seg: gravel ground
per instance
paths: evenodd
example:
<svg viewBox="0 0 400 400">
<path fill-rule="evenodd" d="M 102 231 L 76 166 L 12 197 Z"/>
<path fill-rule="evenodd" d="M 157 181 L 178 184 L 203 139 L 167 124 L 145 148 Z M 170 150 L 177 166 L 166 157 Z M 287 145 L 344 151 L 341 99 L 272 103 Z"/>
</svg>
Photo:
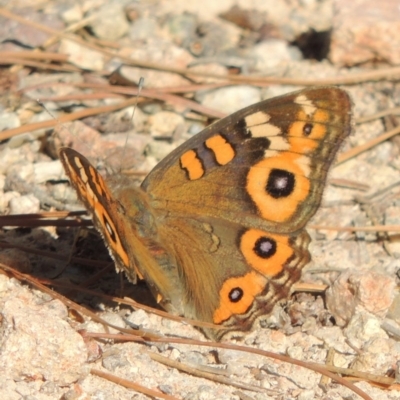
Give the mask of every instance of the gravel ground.
<svg viewBox="0 0 400 400">
<path fill-rule="evenodd" d="M 285 355 L 294 359 L 375 374 L 376 378 L 363 376 L 355 385 L 374 399 L 400 399 L 394 378 L 398 372 L 400 356 L 399 234 L 400 218 L 400 142 L 395 134 L 347 159 L 349 152 L 397 128 L 400 93 L 397 66 L 400 45 L 396 1 L 361 1 L 348 4 L 343 1 L 208 1 L 199 2 L 169 1 L 30 1 L 0 7 L 1 61 L 0 82 L 0 213 L 5 216 L 83 209 L 67 181 L 55 149 L 67 144 L 84 154 L 102 171 L 125 171 L 137 183 L 169 152 L 207 126 L 211 120 L 262 100 L 312 85 L 337 84 L 349 92 L 354 104 L 355 130 L 341 148 L 337 164 L 332 168 L 321 207 L 309 224 L 311 261 L 304 269 L 298 291 L 240 340 L 225 342 Z M 190 326 L 111 299 L 129 297 L 150 306 L 157 306 L 142 281 L 136 287 L 116 273 L 101 239 L 94 230 L 57 226 L 31 228 L 27 219 L 17 228 L 6 219 L 0 221 L 0 262 L 6 272 L 0 278 L 0 398 L 13 400 L 178 398 L 187 400 L 228 399 L 338 399 L 359 397 L 338 382 L 321 380 L 321 375 L 299 366 L 248 352 L 169 341 L 145 343 L 121 340 L 119 329 L 138 327 L 151 334 L 206 341 L 202 333 Z M 53 287 L 56 292 L 86 308 L 86 312 L 9 272 L 7 266 Z M 179 370 L 177 365 L 163 365 L 156 356 L 215 375 L 220 382 Z M 157 391 L 159 395 L 139 393 L 139 388 L 124 388 L 123 379 Z M 99 375 L 98 371 L 115 375 L 120 380 L 117 384 Z M 372 229 L 355 231 L 328 228 L 368 226 Z M 135 97 L 140 78 L 145 78 L 141 96 Z M 238 80 L 228 85 L 221 77 L 228 75 Z M 373 225 L 391 227 L 379 232 Z M 387 378 L 380 386 L 372 381 Z M 246 76 L 261 78 L 255 83 Z"/>
</svg>

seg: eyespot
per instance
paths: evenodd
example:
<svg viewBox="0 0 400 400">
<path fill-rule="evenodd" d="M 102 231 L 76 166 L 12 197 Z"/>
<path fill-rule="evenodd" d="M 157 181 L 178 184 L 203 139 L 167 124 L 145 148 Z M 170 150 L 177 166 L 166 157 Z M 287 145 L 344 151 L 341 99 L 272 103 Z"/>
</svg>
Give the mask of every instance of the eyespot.
<svg viewBox="0 0 400 400">
<path fill-rule="evenodd" d="M 306 123 L 303 128 L 303 132 L 305 136 L 309 136 L 312 132 L 313 128 L 313 124 L 309 123 Z"/>
<path fill-rule="evenodd" d="M 213 322 L 219 324 L 227 320 L 234 314 L 242 314 L 246 313 L 253 303 L 255 297 L 261 293 L 268 283 L 267 279 L 263 275 L 258 273 L 255 271 L 251 271 L 242 276 L 228 278 L 223 284 L 219 292 L 219 305 L 215 311 L 213 317 Z"/>
<path fill-rule="evenodd" d="M 276 199 L 283 197 L 287 197 L 293 192 L 295 185 L 295 175 L 288 171 L 280 169 L 272 169 L 270 172 L 267 183 L 266 188 L 267 193 L 272 197 Z"/>
<path fill-rule="evenodd" d="M 293 249 L 289 242 L 289 236 L 277 234 L 273 234 L 268 232 L 256 229 L 249 229 L 239 234 L 239 244 L 241 252 L 242 253 L 247 264 L 252 268 L 265 276 L 273 277 L 281 273 L 284 266 L 293 255 Z M 231 286 L 232 289 L 239 285 Z"/>
<path fill-rule="evenodd" d="M 244 294 L 243 289 L 239 287 L 236 287 L 230 290 L 228 297 L 229 295 L 229 299 L 232 303 L 236 303 L 239 302 L 242 298 Z"/>
<path fill-rule="evenodd" d="M 276 241 L 271 238 L 265 236 L 258 238 L 255 243 L 253 250 L 260 258 L 266 259 L 271 257 L 275 254 L 277 250 L 277 246 Z"/>
</svg>

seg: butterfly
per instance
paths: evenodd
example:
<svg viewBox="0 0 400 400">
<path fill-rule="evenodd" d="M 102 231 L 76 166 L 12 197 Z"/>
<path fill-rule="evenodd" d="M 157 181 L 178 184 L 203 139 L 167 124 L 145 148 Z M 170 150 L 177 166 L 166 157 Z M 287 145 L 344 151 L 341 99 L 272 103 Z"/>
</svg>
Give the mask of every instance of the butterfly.
<svg viewBox="0 0 400 400">
<path fill-rule="evenodd" d="M 289 296 L 291 288 L 300 278 L 302 269 L 310 260 L 308 248 L 310 238 L 304 227 L 320 205 L 328 171 L 341 144 L 351 131 L 351 100 L 346 92 L 336 87 L 316 87 L 266 100 L 240 110 L 212 124 L 174 150 L 151 171 L 140 186 L 136 187 L 130 179 L 119 173 L 104 179 L 83 155 L 65 146 L 58 151 L 65 170 L 80 199 L 92 215 L 95 226 L 103 237 L 118 270 L 123 270 L 131 281 L 135 282 L 137 277 L 144 279 L 161 306 L 171 313 L 217 325 L 219 329 L 202 329 L 206 336 L 215 340 L 240 334 L 251 329 L 255 321 L 271 312 L 276 303 Z"/>
</svg>

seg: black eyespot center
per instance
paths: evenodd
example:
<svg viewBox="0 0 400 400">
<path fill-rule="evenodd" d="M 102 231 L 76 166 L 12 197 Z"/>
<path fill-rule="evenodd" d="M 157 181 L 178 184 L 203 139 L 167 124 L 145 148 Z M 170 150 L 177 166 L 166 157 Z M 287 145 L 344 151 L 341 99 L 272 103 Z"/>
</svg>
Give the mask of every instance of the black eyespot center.
<svg viewBox="0 0 400 400">
<path fill-rule="evenodd" d="M 313 128 L 313 124 L 311 123 L 306 123 L 303 128 L 303 132 L 305 136 L 309 136 L 312 132 Z"/>
<path fill-rule="evenodd" d="M 261 258 L 266 259 L 270 258 L 274 255 L 276 254 L 277 248 L 277 244 L 275 240 L 271 238 L 264 236 L 262 236 L 256 240 L 253 250 L 255 254 Z"/>
<path fill-rule="evenodd" d="M 229 293 L 229 299 L 232 303 L 236 303 L 240 301 L 243 297 L 244 293 L 242 288 L 238 287 L 235 287 L 234 289 L 233 287 Z"/>
<path fill-rule="evenodd" d="M 293 193 L 295 186 L 295 175 L 288 171 L 280 169 L 272 169 L 270 172 L 267 183 L 266 188 L 267 193 L 272 197 L 276 199 L 283 197 L 287 197 Z"/>
</svg>

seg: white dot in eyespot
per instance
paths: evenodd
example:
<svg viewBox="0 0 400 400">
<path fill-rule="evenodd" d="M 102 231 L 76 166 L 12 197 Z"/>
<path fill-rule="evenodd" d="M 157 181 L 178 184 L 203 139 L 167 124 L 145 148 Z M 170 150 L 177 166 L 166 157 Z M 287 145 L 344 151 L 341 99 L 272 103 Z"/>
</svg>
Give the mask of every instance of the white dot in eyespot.
<svg viewBox="0 0 400 400">
<path fill-rule="evenodd" d="M 268 254 L 272 249 L 273 247 L 272 243 L 268 240 L 263 240 L 262 242 L 261 240 L 259 246 L 260 244 L 259 250 L 264 253 Z"/>
<path fill-rule="evenodd" d="M 243 296 L 243 290 L 239 287 L 232 289 L 229 294 L 229 298 L 231 302 L 235 303 L 241 300 Z"/>
<path fill-rule="evenodd" d="M 276 241 L 268 237 L 260 236 L 256 241 L 253 249 L 255 254 L 259 257 L 263 259 L 267 259 L 273 257 L 276 253 L 277 249 L 277 245 Z"/>
<path fill-rule="evenodd" d="M 277 177 L 274 182 L 275 188 L 278 189 L 285 189 L 287 187 L 288 183 L 288 178 L 283 176 L 279 177 Z"/>
</svg>

